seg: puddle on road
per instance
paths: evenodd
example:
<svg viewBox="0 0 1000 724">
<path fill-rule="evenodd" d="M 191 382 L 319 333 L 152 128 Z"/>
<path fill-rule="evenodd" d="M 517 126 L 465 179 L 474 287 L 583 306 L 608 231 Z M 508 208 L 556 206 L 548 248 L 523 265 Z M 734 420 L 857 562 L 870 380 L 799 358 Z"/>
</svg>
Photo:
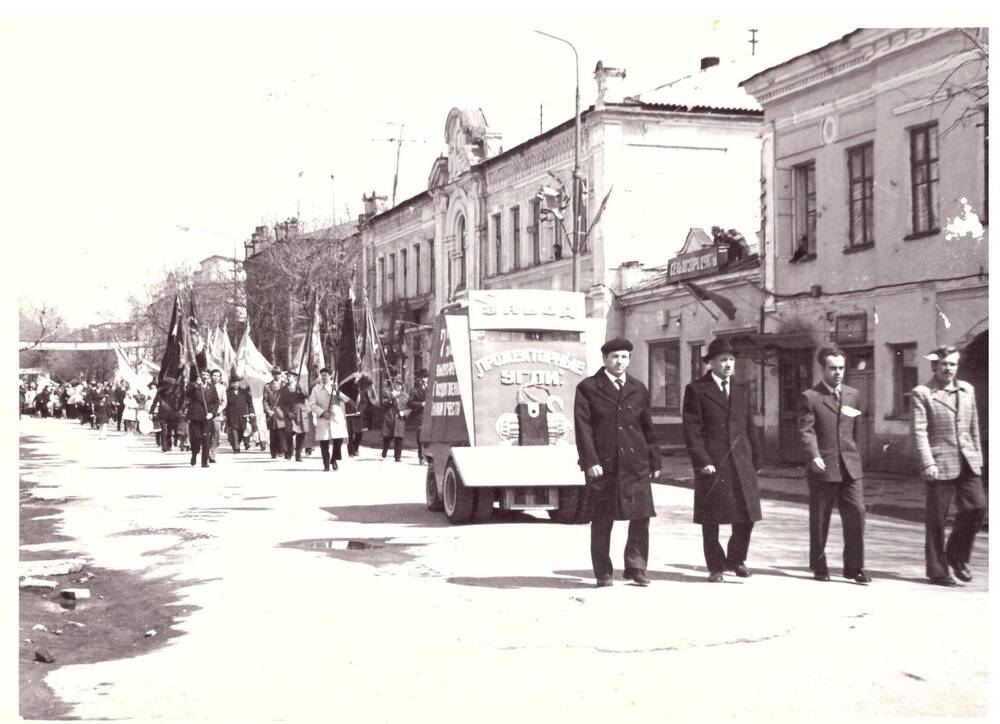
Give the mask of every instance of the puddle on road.
<svg viewBox="0 0 1000 724">
<path fill-rule="evenodd" d="M 410 549 L 416 547 L 426 545 L 422 543 L 396 543 L 390 538 L 322 538 L 292 541 L 281 543 L 281 547 L 320 552 L 337 559 L 365 563 L 375 566 L 404 564 L 413 560 L 417 557 Z"/>
</svg>

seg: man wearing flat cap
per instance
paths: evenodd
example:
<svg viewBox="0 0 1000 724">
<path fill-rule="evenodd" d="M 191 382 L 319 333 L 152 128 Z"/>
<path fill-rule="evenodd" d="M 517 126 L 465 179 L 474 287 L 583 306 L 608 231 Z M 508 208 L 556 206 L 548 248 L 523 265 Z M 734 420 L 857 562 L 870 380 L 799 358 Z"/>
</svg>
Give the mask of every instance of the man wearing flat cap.
<svg viewBox="0 0 1000 724">
<path fill-rule="evenodd" d="M 581 381 L 576 390 L 574 417 L 579 464 L 586 477 L 586 512 L 591 524 L 591 555 L 597 588 L 612 585 L 613 565 L 610 556 L 610 538 L 614 520 L 629 520 L 628 535 L 624 553 L 624 577 L 640 586 L 649 585 L 647 570 L 649 535 L 649 518 L 655 515 L 650 480 L 659 476 L 661 464 L 659 447 L 654 438 L 648 391 L 642 383 L 626 374 L 633 346 L 627 339 L 615 338 L 602 345 L 603 367 L 596 374 Z"/>
<path fill-rule="evenodd" d="M 728 568 L 744 579 L 752 574 L 745 564 L 753 525 L 762 518 L 757 477 L 761 456 L 759 441 L 754 424 L 754 406 L 748 386 L 733 379 L 736 354 L 727 339 L 717 338 L 711 342 L 703 359 L 711 368 L 705 375 L 687 385 L 683 400 L 683 433 L 695 476 L 694 522 L 702 526 L 703 548 L 710 582 L 723 582 L 723 572 Z M 725 552 L 719 541 L 720 524 L 732 524 L 732 533 Z"/>
<path fill-rule="evenodd" d="M 911 432 L 922 477 L 926 483 L 925 534 L 926 575 L 933 585 L 956 586 L 948 568 L 952 569 L 959 580 L 970 583 L 972 575 L 968 568 L 975 537 L 985 517 L 986 498 L 981 477 L 982 459 L 978 414 L 973 386 L 956 378 L 961 353 L 955 347 L 939 347 L 925 357 L 931 362 L 933 377 L 927 384 L 915 386 L 911 394 Z M 957 510 L 952 531 L 945 545 L 944 528 L 952 497 L 957 500 Z"/>
<path fill-rule="evenodd" d="M 264 388 L 262 401 L 267 426 L 269 433 L 269 447 L 272 460 L 284 454 L 284 429 L 286 424 L 283 407 L 280 403 L 284 390 L 282 379 L 282 371 L 278 366 L 271 369 L 272 381 Z"/>
</svg>

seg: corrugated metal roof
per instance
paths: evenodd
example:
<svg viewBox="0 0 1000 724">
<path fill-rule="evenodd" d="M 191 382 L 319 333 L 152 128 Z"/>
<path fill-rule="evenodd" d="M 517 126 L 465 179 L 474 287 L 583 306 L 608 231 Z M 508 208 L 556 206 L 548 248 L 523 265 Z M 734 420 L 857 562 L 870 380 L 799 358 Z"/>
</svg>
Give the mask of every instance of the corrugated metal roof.
<svg viewBox="0 0 1000 724">
<path fill-rule="evenodd" d="M 675 107 L 680 110 L 695 111 L 732 111 L 762 113 L 761 105 L 738 84 L 746 77 L 746 66 L 733 61 L 718 64 L 642 93 L 629 99 L 645 105 Z"/>
</svg>

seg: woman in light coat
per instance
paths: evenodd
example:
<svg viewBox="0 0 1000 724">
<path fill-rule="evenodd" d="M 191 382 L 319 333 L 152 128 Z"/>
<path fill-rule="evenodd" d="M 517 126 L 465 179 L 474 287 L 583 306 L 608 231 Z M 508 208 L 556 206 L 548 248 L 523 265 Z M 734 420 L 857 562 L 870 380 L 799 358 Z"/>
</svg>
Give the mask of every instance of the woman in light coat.
<svg viewBox="0 0 1000 724">
<path fill-rule="evenodd" d="M 320 382 L 313 387 L 308 400 L 309 408 L 315 416 L 315 438 L 319 443 L 324 466 L 324 470 L 338 470 L 337 461 L 341 459 L 341 449 L 343 441 L 348 435 L 347 421 L 343 404 L 349 399 L 339 391 L 331 376 L 330 370 L 324 367 L 320 372 Z M 333 440 L 333 450 L 331 458 L 330 444 Z"/>
<path fill-rule="evenodd" d="M 139 408 L 139 404 L 134 390 L 127 390 L 124 399 L 124 410 L 122 415 L 122 419 L 125 425 L 125 431 L 129 434 L 134 434 L 137 430 L 137 416 Z"/>
</svg>

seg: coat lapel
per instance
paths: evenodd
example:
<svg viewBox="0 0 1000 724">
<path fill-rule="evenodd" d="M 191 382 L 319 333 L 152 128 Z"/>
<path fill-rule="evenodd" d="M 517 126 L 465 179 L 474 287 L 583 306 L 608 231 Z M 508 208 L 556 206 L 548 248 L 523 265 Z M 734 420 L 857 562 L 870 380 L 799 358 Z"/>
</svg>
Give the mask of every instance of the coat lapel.
<svg viewBox="0 0 1000 724">
<path fill-rule="evenodd" d="M 724 395 L 712 376 L 711 373 L 708 373 L 701 379 L 706 388 L 705 392 L 707 397 L 719 405 L 722 409 L 729 410 L 729 399 Z M 730 394 L 732 391 L 732 383 L 730 377 Z"/>
<path fill-rule="evenodd" d="M 953 413 L 957 411 L 952 403 L 952 393 L 937 385 L 932 392 L 932 399 L 950 409 Z M 960 390 L 958 394 L 962 394 Z"/>
<path fill-rule="evenodd" d="M 613 400 L 617 401 L 619 396 L 619 392 L 615 386 L 608 377 L 603 368 L 594 375 L 598 389 L 605 395 L 609 397 Z"/>
</svg>

